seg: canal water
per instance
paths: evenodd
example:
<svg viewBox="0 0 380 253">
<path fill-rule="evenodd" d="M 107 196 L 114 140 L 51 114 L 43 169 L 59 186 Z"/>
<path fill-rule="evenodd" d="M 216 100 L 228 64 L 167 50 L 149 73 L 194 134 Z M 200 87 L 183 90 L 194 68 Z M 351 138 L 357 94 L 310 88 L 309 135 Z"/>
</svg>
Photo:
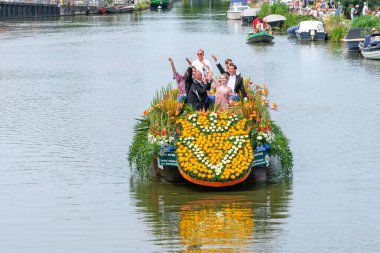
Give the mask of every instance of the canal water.
<svg viewBox="0 0 380 253">
<path fill-rule="evenodd" d="M 379 248 L 380 143 L 380 62 L 365 60 L 357 53 L 348 53 L 344 45 L 327 43 L 300 43 L 283 35 L 276 35 L 273 45 L 250 45 L 245 43 L 245 36 L 251 28 L 241 26 L 239 21 L 227 21 L 225 14 L 228 1 L 177 1 L 166 11 L 149 10 L 138 13 L 111 16 L 63 17 L 56 19 L 9 21 L 0 24 L 0 252 L 26 252 L 30 253 L 53 252 L 359 252 L 376 252 Z M 213 52 L 222 60 L 232 57 L 242 75 L 251 77 L 254 83 L 269 85 L 271 99 L 279 104 L 279 111 L 271 116 L 283 129 L 289 139 L 294 156 L 293 181 L 284 183 L 248 185 L 229 189 L 210 190 L 186 184 L 176 185 L 140 180 L 127 163 L 127 153 L 133 134 L 135 119 L 147 108 L 156 90 L 173 81 L 167 58 L 172 56 L 180 73 L 186 69 L 185 56 L 194 59 L 198 48 L 203 48 L 208 59 Z"/>
</svg>

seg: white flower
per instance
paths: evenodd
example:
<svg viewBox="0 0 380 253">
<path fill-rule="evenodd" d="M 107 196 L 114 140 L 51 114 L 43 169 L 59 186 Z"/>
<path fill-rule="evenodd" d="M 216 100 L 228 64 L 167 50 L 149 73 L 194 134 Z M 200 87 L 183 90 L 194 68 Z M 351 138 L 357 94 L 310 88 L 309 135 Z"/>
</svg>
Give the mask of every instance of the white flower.
<svg viewBox="0 0 380 253">
<path fill-rule="evenodd" d="M 262 136 L 260 134 L 258 137 L 257 135 L 257 140 L 262 140 Z"/>
</svg>

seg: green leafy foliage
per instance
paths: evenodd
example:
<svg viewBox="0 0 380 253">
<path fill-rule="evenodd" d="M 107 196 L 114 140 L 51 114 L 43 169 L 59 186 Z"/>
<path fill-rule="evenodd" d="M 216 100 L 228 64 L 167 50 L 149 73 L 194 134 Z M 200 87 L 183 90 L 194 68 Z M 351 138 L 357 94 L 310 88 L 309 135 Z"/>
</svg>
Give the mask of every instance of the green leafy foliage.
<svg viewBox="0 0 380 253">
<path fill-rule="evenodd" d="M 149 167 L 152 162 L 153 158 L 157 156 L 159 151 L 159 146 L 155 144 L 148 143 L 148 133 L 150 125 L 149 120 L 142 118 L 144 119 L 139 119 L 135 126 L 134 131 L 134 135 L 132 143 L 129 149 L 128 158 L 130 165 L 135 164 L 138 172 L 142 177 L 149 178 Z"/>
<path fill-rule="evenodd" d="M 380 26 L 380 17 L 373 17 L 370 15 L 364 15 L 366 16 L 361 16 L 354 19 L 352 23 L 352 27 L 368 27 L 373 28 L 371 27 L 376 27 L 379 32 Z"/>
<path fill-rule="evenodd" d="M 289 142 L 287 138 L 285 136 L 280 128 L 277 124 L 272 121 L 271 124 L 271 131 L 275 134 L 275 138 L 273 142 L 271 143 L 271 147 L 270 154 L 273 155 L 277 155 L 280 159 L 282 167 L 285 173 L 285 178 L 290 178 L 292 174 L 293 160 L 293 156 L 291 151 L 289 147 Z"/>
</svg>

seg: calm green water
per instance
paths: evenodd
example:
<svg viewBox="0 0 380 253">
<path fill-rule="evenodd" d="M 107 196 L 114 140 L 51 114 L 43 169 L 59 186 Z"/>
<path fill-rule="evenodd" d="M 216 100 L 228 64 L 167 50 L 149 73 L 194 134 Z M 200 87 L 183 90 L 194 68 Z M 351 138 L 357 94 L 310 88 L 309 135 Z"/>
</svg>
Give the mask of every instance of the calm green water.
<svg viewBox="0 0 380 253">
<path fill-rule="evenodd" d="M 364 60 L 359 54 L 349 54 L 341 44 L 317 43 L 301 43 L 278 34 L 272 45 L 247 45 L 244 39 L 250 28 L 240 26 L 239 21 L 228 21 L 225 16 L 228 3 L 221 1 L 175 1 L 171 9 L 160 12 L 155 11 L 113 16 L 69 17 L 57 19 L 0 22 L 0 252 L 230 252 L 377 252 L 380 246 L 379 229 L 380 131 L 380 62 Z M 254 83 L 267 84 L 271 92 L 272 100 L 278 102 L 280 111 L 272 115 L 289 138 L 294 155 L 294 180 L 290 183 L 243 186 L 227 190 L 209 190 L 189 185 L 174 185 L 155 182 L 143 182 L 135 177 L 126 159 L 135 120 L 148 106 L 155 91 L 171 81 L 171 70 L 166 58 L 172 56 L 179 71 L 185 70 L 185 57 L 195 58 L 198 48 L 204 48 L 207 56 L 215 52 L 221 59 L 232 58 L 245 76 L 251 76 Z"/>
</svg>

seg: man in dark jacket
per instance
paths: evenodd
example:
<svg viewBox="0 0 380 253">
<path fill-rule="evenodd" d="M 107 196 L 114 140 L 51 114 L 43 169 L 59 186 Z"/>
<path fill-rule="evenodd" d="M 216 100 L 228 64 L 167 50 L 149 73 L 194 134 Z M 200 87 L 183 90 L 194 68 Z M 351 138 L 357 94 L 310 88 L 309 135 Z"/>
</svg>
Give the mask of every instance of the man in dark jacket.
<svg viewBox="0 0 380 253">
<path fill-rule="evenodd" d="M 237 73 L 237 69 L 236 65 L 232 64 L 229 64 L 227 68 L 228 72 L 226 73 L 229 75 L 228 86 L 235 92 L 233 93 L 240 94 L 240 92 L 244 99 L 244 101 L 247 101 L 247 95 L 244 87 L 244 83 L 243 78 L 242 79 L 240 72 L 238 75 Z"/>
<path fill-rule="evenodd" d="M 186 103 L 192 106 L 197 110 L 201 110 L 202 109 L 207 110 L 209 106 L 207 91 L 208 90 L 210 90 L 211 86 L 211 82 L 204 83 L 202 80 L 202 72 L 198 70 L 196 70 L 192 83 L 187 83 L 186 86 L 187 99 Z"/>
<path fill-rule="evenodd" d="M 230 77 L 228 82 L 228 86 L 235 92 L 233 93 L 240 94 L 240 92 L 244 99 L 244 101 L 247 101 L 247 95 L 244 86 L 243 78 L 242 78 L 240 73 L 237 72 L 237 67 L 233 63 L 231 59 L 226 59 L 225 63 L 226 67 L 226 69 L 223 68 L 220 63 L 217 62 L 217 58 L 215 55 L 211 55 L 214 60 L 221 74 L 227 73 Z"/>
</svg>

